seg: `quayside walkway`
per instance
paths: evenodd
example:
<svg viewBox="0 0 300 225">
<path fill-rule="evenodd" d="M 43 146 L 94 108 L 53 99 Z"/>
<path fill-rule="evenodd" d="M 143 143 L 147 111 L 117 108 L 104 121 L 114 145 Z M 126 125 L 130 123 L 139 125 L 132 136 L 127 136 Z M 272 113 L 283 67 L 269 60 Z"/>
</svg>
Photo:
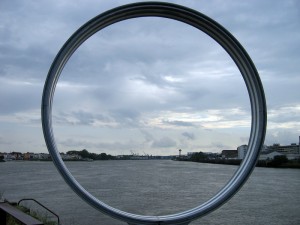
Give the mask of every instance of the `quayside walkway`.
<svg viewBox="0 0 300 225">
<path fill-rule="evenodd" d="M 12 217 L 18 221 L 23 225 L 44 225 L 44 223 L 25 213 L 19 209 L 8 202 L 0 202 L 0 224 L 3 225 L 8 225 L 9 217 Z"/>
</svg>

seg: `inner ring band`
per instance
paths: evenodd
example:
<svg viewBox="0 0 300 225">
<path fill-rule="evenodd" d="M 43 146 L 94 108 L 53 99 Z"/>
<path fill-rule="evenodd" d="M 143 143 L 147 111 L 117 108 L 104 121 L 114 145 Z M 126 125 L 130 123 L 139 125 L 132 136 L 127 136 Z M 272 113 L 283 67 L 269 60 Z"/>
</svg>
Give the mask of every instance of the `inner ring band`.
<svg viewBox="0 0 300 225">
<path fill-rule="evenodd" d="M 81 27 L 70 37 L 57 54 L 49 70 L 44 87 L 42 99 L 41 113 L 43 130 L 46 145 L 56 167 L 68 185 L 85 201 L 97 209 L 115 218 L 126 222 L 130 224 L 188 224 L 189 222 L 205 215 L 219 207 L 232 197 L 242 186 L 246 181 L 255 167 L 260 151 L 263 145 L 265 136 L 267 119 L 267 113 L 265 97 L 262 85 L 257 71 L 253 62 L 245 50 L 232 34 L 215 21 L 197 11 L 182 6 L 169 3 L 157 2 L 142 2 L 122 6 L 109 10 L 97 16 L 86 23 Z M 163 17 L 183 22 L 196 28 L 202 31 L 208 35 L 221 45 L 230 56 L 240 70 L 246 85 L 250 99 L 252 120 L 251 121 L 251 131 L 249 140 L 247 153 L 241 165 L 229 181 L 214 197 L 202 204 L 192 209 L 180 213 L 163 216 L 146 216 L 128 213 L 109 206 L 96 198 L 84 189 L 75 179 L 69 171 L 62 160 L 56 145 L 53 133 L 52 124 L 52 105 L 55 88 L 62 70 L 72 55 L 81 44 L 94 34 L 104 28 L 115 23 L 132 18 L 145 17 Z"/>
</svg>

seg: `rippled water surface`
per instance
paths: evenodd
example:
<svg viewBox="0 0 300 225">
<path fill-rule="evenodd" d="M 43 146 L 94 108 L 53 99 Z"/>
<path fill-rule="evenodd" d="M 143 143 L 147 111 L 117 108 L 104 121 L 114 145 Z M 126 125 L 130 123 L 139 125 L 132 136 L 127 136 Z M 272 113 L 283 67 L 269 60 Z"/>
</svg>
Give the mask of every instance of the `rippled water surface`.
<svg viewBox="0 0 300 225">
<path fill-rule="evenodd" d="M 180 162 L 168 160 L 143 160 L 139 161 L 105 161 L 83 162 L 67 162 L 66 165 L 74 176 L 86 190 L 109 205 L 127 212 L 145 215 L 164 215 L 178 212 L 198 206 L 216 194 L 226 183 L 231 177 L 237 168 L 236 166 L 205 164 L 186 162 Z M 292 169 L 282 169 L 256 168 L 248 181 L 240 191 L 228 202 L 220 208 L 212 213 L 191 223 L 192 224 L 228 224 L 243 225 L 262 224 L 276 225 L 280 224 L 293 225 L 300 225 L 300 170 Z M 103 225 L 125 224 L 99 212 L 80 199 L 65 183 L 51 162 L 31 162 L 22 161 L 0 163 L 0 194 L 10 201 L 17 201 L 23 198 L 33 198 L 41 202 L 59 215 L 63 225 Z"/>
</svg>

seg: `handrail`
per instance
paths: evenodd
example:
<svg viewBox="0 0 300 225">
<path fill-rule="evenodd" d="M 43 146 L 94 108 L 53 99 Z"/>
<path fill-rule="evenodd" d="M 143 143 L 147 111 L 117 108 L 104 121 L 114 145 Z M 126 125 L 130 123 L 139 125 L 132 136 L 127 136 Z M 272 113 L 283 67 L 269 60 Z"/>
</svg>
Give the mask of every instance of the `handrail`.
<svg viewBox="0 0 300 225">
<path fill-rule="evenodd" d="M 19 204 L 23 201 L 33 201 L 45 209 L 57 218 L 57 221 L 58 225 L 60 225 L 60 220 L 58 215 L 48 208 L 36 200 L 34 199 L 29 198 L 26 198 L 19 200 L 20 201 L 16 204 L 19 206 L 21 205 Z"/>
<path fill-rule="evenodd" d="M 16 205 L 17 204 L 6 201 L 2 201 L 4 202 L 0 202 L 0 224 L 2 225 L 6 225 L 11 224 L 7 218 L 8 215 L 18 221 L 18 224 L 27 225 L 44 225 L 44 223 L 30 215 L 15 207 Z"/>
</svg>

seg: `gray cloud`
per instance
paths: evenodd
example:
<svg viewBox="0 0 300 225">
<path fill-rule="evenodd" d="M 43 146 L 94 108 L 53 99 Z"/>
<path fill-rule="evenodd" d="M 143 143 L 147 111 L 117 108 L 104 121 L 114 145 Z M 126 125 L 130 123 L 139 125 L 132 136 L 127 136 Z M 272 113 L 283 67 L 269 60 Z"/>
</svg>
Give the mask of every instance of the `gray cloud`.
<svg viewBox="0 0 300 225">
<path fill-rule="evenodd" d="M 118 141 L 112 142 L 93 142 L 85 140 L 76 140 L 72 138 L 67 138 L 69 139 L 63 140 L 58 142 L 61 147 L 61 151 L 65 152 L 71 150 L 76 150 L 87 149 L 87 150 L 91 149 L 94 151 L 101 152 L 105 152 L 109 154 L 120 154 L 121 151 L 124 154 L 130 154 L 130 149 L 133 149 L 137 148 L 138 144 L 134 142 L 130 141 L 123 143 Z"/>
<path fill-rule="evenodd" d="M 40 96 L 41 84 L 35 81 L 31 82 L 30 80 L 24 79 L 25 80 L 19 79 L 14 79 L 0 78 L 0 114 L 8 114 L 30 110 L 35 109 L 41 98 Z"/>
<path fill-rule="evenodd" d="M 220 142 L 212 142 L 211 145 L 212 146 L 218 149 L 223 150 L 230 150 L 232 147 L 228 145 L 226 145 Z"/>
<path fill-rule="evenodd" d="M 190 122 L 180 121 L 179 120 L 173 121 L 164 120 L 162 121 L 164 124 L 178 126 L 187 127 L 191 127 L 195 126 L 194 124 Z"/>
<path fill-rule="evenodd" d="M 292 143 L 296 143 L 299 144 L 299 131 L 297 131 L 293 129 L 280 129 L 276 128 L 278 129 L 270 129 L 268 133 L 267 131 L 267 135 L 265 144 L 270 145 L 275 144 L 273 143 L 278 143 L 282 145 L 288 145 Z"/>
<path fill-rule="evenodd" d="M 151 143 L 154 139 L 153 135 L 148 132 L 149 131 L 144 130 L 140 130 L 140 131 L 145 139 L 146 143 Z"/>
<path fill-rule="evenodd" d="M 106 124 L 106 126 L 113 122 L 112 118 L 110 118 L 102 114 L 97 114 L 80 110 L 79 111 L 71 112 L 70 113 L 62 112 L 58 113 L 53 116 L 54 123 L 56 123 L 62 125 L 82 125 L 91 126 L 98 122 L 100 122 L 105 126 Z"/>
<path fill-rule="evenodd" d="M 195 138 L 195 137 L 194 133 L 190 132 L 183 132 L 182 135 L 183 136 L 187 138 L 189 140 L 194 140 Z"/>
<path fill-rule="evenodd" d="M 153 148 L 165 148 L 176 147 L 176 141 L 169 137 L 163 137 L 157 140 L 154 140 L 154 141 L 151 146 Z"/>
</svg>

